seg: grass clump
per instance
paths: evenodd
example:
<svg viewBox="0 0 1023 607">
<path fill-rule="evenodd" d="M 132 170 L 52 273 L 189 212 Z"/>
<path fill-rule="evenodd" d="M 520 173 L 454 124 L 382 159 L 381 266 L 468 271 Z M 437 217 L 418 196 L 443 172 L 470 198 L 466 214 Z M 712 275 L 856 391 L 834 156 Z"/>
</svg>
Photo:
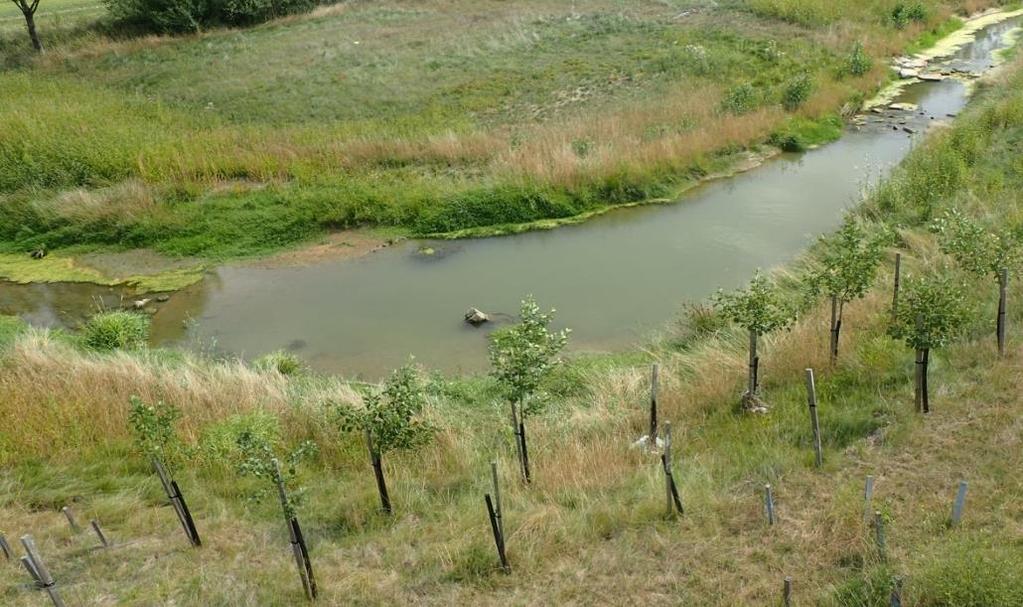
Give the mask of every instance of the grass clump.
<svg viewBox="0 0 1023 607">
<path fill-rule="evenodd" d="M 300 357 L 294 353 L 282 350 L 278 350 L 257 358 L 253 363 L 256 368 L 265 372 L 271 372 L 279 374 L 283 376 L 294 376 L 305 372 L 306 366 Z"/>
<path fill-rule="evenodd" d="M 125 311 L 112 311 L 97 314 L 90 318 L 82 329 L 81 338 L 83 344 L 87 347 L 96 351 L 107 352 L 120 349 L 125 350 L 136 350 L 144 348 L 148 342 L 150 326 L 150 318 L 144 314 Z"/>
</svg>

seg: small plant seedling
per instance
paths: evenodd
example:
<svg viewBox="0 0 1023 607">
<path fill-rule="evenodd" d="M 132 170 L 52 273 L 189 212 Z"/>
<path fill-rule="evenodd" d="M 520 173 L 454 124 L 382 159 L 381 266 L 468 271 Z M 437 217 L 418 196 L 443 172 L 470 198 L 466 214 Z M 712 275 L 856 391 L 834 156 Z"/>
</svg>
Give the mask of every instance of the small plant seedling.
<svg viewBox="0 0 1023 607">
<path fill-rule="evenodd" d="M 758 270 L 747 288 L 728 293 L 720 291 L 715 295 L 714 302 L 717 309 L 732 322 L 747 330 L 750 338 L 748 382 L 746 391 L 742 397 L 743 408 L 748 411 L 765 412 L 766 406 L 759 396 L 759 357 L 757 351 L 758 341 L 761 336 L 790 327 L 795 319 L 794 307 L 784 300 L 779 288 L 763 275 Z"/>
<path fill-rule="evenodd" d="M 172 405 L 160 401 L 152 405 L 146 403 L 136 396 L 131 396 L 128 418 L 136 450 L 147 459 L 155 458 L 168 465 L 173 464 L 181 454 L 182 447 L 177 437 L 174 426 L 181 416 L 181 411 Z"/>
</svg>

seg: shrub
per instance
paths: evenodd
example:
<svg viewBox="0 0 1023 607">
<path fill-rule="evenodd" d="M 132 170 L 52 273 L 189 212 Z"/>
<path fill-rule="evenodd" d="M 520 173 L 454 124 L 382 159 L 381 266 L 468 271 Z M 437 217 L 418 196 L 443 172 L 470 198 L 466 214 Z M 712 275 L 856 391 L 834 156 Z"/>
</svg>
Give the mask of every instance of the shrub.
<svg viewBox="0 0 1023 607">
<path fill-rule="evenodd" d="M 944 347 L 960 333 L 969 319 L 965 291 L 962 285 L 945 276 L 926 276 L 918 279 L 908 279 L 898 304 L 897 315 L 890 332 L 893 337 L 904 340 L 907 346 L 920 350 Z"/>
<path fill-rule="evenodd" d="M 744 83 L 729 90 L 726 94 L 722 102 L 722 108 L 726 111 L 738 115 L 748 113 L 756 109 L 759 100 L 756 89 L 750 83 Z"/>
<path fill-rule="evenodd" d="M 813 90 L 814 86 L 812 79 L 808 74 L 803 74 L 791 80 L 785 87 L 782 94 L 782 103 L 785 109 L 789 111 L 794 111 L 803 105 L 809 98 Z"/>
<path fill-rule="evenodd" d="M 83 329 L 82 336 L 83 343 L 89 348 L 99 351 L 111 351 L 117 349 L 139 349 L 145 347 L 149 337 L 150 321 L 149 317 L 139 313 L 120 311 L 100 313 L 90 318 Z"/>
<path fill-rule="evenodd" d="M 869 72 L 873 66 L 873 60 L 866 52 L 864 46 L 861 42 L 856 42 L 846 61 L 845 70 L 848 74 L 855 76 L 861 76 Z"/>
<path fill-rule="evenodd" d="M 286 351 L 279 350 L 265 355 L 255 360 L 253 364 L 258 369 L 265 372 L 275 372 L 284 376 L 292 376 L 301 374 L 305 370 L 305 366 L 301 358 L 294 354 Z"/>
<path fill-rule="evenodd" d="M 196 32 L 212 26 L 232 26 L 247 25 L 306 10 L 315 5 L 315 0 L 105 0 L 108 11 L 115 20 L 132 23 L 147 29 L 163 32 Z"/>
<path fill-rule="evenodd" d="M 927 11 L 921 2 L 898 2 L 892 9 L 889 16 L 892 23 L 897 29 L 904 29 L 911 22 L 924 22 L 927 18 Z"/>
</svg>

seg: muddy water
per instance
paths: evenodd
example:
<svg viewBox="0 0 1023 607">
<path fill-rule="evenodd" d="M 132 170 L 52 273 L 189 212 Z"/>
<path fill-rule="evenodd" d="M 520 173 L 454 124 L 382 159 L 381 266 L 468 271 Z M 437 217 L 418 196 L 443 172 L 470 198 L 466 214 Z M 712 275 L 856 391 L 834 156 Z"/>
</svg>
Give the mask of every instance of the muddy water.
<svg viewBox="0 0 1023 607">
<path fill-rule="evenodd" d="M 287 268 L 264 268 L 229 265 L 213 270 L 207 279 L 156 306 L 153 341 L 160 345 L 183 345 L 251 357 L 276 349 L 294 350 L 319 370 L 375 377 L 414 354 L 424 365 L 449 371 L 473 371 L 486 367 L 486 329 L 474 329 L 461 322 L 463 311 L 471 305 L 497 315 L 496 327 L 509 320 L 522 296 L 533 293 L 543 306 L 557 307 L 561 324 L 573 328 L 573 349 L 599 351 L 627 347 L 672 318 L 683 301 L 704 298 L 720 287 L 730 288 L 745 282 L 756 267 L 767 268 L 790 261 L 819 234 L 837 227 L 844 210 L 860 202 L 865 187 L 885 174 L 910 151 L 916 132 L 961 110 L 967 100 L 966 87 L 957 80 L 911 84 L 897 101 L 919 104 L 919 111 L 868 117 L 866 125 L 851 129 L 840 141 L 804 154 L 784 154 L 758 169 L 690 191 L 678 204 L 619 210 L 577 226 L 507 237 L 449 242 L 408 242 L 358 259 Z M 122 296 L 119 290 L 86 285 L 0 285 L 0 313 L 16 313 L 41 326 L 73 325 L 96 307 L 117 305 Z M 988 69 L 1013 20 L 989 28 L 947 62 L 950 68 L 978 72 Z M 437 251 L 429 257 L 418 253 L 425 245 Z"/>
</svg>

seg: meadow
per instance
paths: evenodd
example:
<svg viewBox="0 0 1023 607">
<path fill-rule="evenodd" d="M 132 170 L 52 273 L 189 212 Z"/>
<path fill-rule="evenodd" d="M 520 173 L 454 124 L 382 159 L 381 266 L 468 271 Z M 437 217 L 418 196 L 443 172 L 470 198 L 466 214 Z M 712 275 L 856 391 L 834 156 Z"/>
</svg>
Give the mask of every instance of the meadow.
<svg viewBox="0 0 1023 607">
<path fill-rule="evenodd" d="M 759 416 L 738 410 L 746 363 L 746 335 L 700 304 L 642 351 L 570 359 L 545 382 L 551 401 L 529 418 L 533 483 L 519 482 L 505 404 L 492 378 L 429 375 L 424 419 L 438 429 L 432 443 L 384 460 L 395 514 L 381 514 L 364 444 L 359 436 L 341 432 L 331 414 L 338 406 L 361 408 L 366 387 L 327 377 L 166 350 L 95 352 L 78 335 L 26 328 L 13 318 L 0 321 L 0 511 L 7 538 L 33 533 L 69 601 L 93 604 L 293 605 L 303 601 L 279 508 L 272 499 L 250 500 L 262 480 L 238 476 L 225 455 L 242 432 L 267 432 L 281 455 L 308 439 L 321 447 L 289 483 L 305 495 L 298 507 L 325 604 L 605 604 L 611 599 L 658 605 L 778 605 L 784 577 L 792 577 L 794 605 L 887 606 L 896 576 L 903 579 L 903 605 L 1011 607 L 1023 601 L 1023 494 L 1020 405 L 1023 316 L 1020 281 L 1010 281 L 1009 348 L 1000 358 L 993 337 L 997 289 L 989 277 L 973 278 L 940 248 L 930 221 L 954 207 L 990 227 L 1019 231 L 1023 185 L 1023 63 L 1017 58 L 996 80 L 985 83 L 973 105 L 948 128 L 936 129 L 869 198 L 857 215 L 862 224 L 897 235 L 866 297 L 847 306 L 839 359 L 829 364 L 827 303 L 796 294 L 794 277 L 822 263 L 818 247 L 776 276 L 802 303 L 798 322 L 763 341 L 763 395 L 771 410 Z M 972 313 L 960 339 L 934 353 L 932 413 L 915 413 L 912 395 L 913 352 L 889 336 L 893 256 L 901 252 L 904 277 L 937 272 L 964 286 Z M 130 397 L 171 403 L 182 413 L 173 429 L 191 456 L 176 463 L 176 477 L 188 496 L 205 546 L 190 549 L 128 427 Z M 646 430 L 650 367 L 661 364 L 660 416 L 674 425 L 676 477 L 686 513 L 665 516 L 663 475 L 656 456 L 630 446 Z M 511 574 L 499 570 L 482 497 L 489 489 L 490 460 L 499 462 Z M 815 467 L 803 376 L 805 367 L 816 368 L 825 464 Z M 44 597 L 29 591 L 23 570 L 0 563 L 3 603 L 32 606 Z M 96 517 L 119 546 L 97 551 L 93 536 L 71 533 L 59 509 L 70 504 L 82 520 Z M 885 520 L 886 548 L 879 552 L 861 493 L 868 474 L 877 480 L 871 509 Z M 949 525 L 952 501 L 959 480 L 970 482 L 963 522 Z M 777 523 L 768 526 L 761 501 L 765 482 L 775 490 Z"/>
<path fill-rule="evenodd" d="M 549 0 L 382 2 L 344 1 L 247 29 L 218 29 L 177 37 L 129 31 L 74 3 L 55 4 L 49 21 L 42 3 L 40 30 L 47 52 L 35 57 L 8 6 L 0 42 L 0 97 L 6 110 L 0 116 L 0 254 L 18 255 L 41 248 L 59 250 L 150 248 L 167 255 L 220 259 L 257 254 L 305 242 L 331 230 L 371 225 L 389 234 L 498 233 L 541 219 L 566 219 L 624 203 L 667 198 L 732 164 L 737 153 L 773 144 L 796 150 L 839 136 L 842 118 L 890 77 L 886 59 L 957 27 L 957 18 L 1000 2 L 932 0 L 918 3 L 920 11 L 904 18 L 897 0 L 875 0 L 846 7 L 816 0 L 685 1 L 675 0 L 553 2 Z"/>
</svg>

